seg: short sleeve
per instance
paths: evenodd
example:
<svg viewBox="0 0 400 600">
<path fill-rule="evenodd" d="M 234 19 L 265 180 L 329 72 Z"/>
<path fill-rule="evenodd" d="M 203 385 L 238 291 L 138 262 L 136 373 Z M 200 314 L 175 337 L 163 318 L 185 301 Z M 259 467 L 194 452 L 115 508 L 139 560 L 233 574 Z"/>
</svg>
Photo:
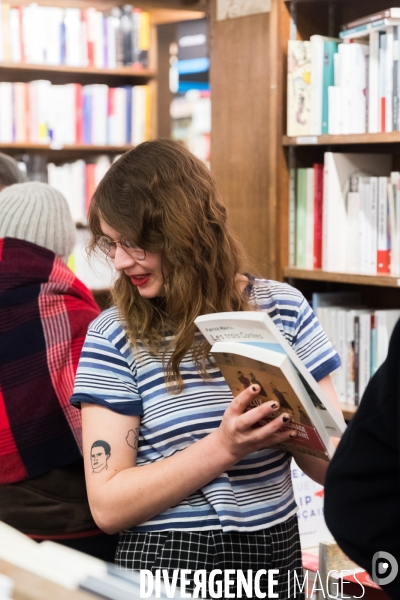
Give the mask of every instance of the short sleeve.
<svg viewBox="0 0 400 600">
<path fill-rule="evenodd" d="M 341 365 L 340 359 L 306 299 L 303 297 L 299 307 L 292 341 L 293 348 L 313 376 L 316 381 L 320 381 Z"/>
<path fill-rule="evenodd" d="M 112 340 L 92 324 L 86 336 L 78 366 L 73 395 L 70 401 L 73 406 L 80 408 L 82 402 L 104 406 L 115 412 L 125 415 L 142 415 L 143 411 L 141 398 L 138 389 L 135 374 L 136 370 L 134 366 L 129 364 L 127 359 Z"/>
</svg>

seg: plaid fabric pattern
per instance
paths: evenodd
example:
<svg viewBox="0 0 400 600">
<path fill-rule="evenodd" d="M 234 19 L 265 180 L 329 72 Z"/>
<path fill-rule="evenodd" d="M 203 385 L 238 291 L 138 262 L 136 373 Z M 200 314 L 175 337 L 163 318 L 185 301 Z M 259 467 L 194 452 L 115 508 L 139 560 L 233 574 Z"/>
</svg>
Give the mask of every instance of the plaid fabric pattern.
<svg viewBox="0 0 400 600">
<path fill-rule="evenodd" d="M 61 259 L 48 250 L 30 243 L 12 238 L 0 239 L 0 484 L 12 483 L 44 474 L 55 468 L 67 465 L 79 459 L 81 455 L 81 427 L 80 412 L 71 407 L 69 400 L 73 390 L 74 379 L 81 350 L 89 323 L 98 316 L 99 310 L 90 292 L 74 275 Z"/>
<path fill-rule="evenodd" d="M 253 533 L 239 532 L 223 532 L 219 530 L 190 532 L 186 531 L 173 531 L 134 533 L 129 531 L 121 532 L 115 560 L 116 564 L 123 569 L 133 570 L 148 569 L 154 574 L 157 569 L 167 569 L 171 582 L 174 569 L 187 569 L 193 571 L 205 569 L 208 575 L 213 569 L 219 569 L 223 572 L 228 569 L 241 570 L 246 576 L 248 568 L 252 570 L 253 580 L 258 570 L 278 569 L 280 574 L 273 577 L 279 582 L 273 589 L 274 593 L 278 593 L 280 599 L 293 598 L 304 599 L 304 595 L 297 586 L 295 593 L 293 588 L 294 570 L 301 585 L 303 578 L 301 551 L 298 530 L 297 516 L 293 516 L 286 521 L 270 528 Z M 262 576 L 260 582 L 260 590 L 268 595 L 268 576 Z M 189 576 L 191 583 L 194 577 Z M 230 591 L 236 590 L 233 585 Z M 288 586 L 288 571 L 290 575 Z"/>
</svg>

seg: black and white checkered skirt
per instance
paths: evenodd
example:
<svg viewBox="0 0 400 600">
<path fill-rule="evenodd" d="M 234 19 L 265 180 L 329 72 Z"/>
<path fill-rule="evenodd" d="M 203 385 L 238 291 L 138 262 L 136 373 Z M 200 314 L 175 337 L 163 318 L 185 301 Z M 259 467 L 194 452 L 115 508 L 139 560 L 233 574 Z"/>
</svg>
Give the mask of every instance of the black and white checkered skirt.
<svg viewBox="0 0 400 600">
<path fill-rule="evenodd" d="M 296 573 L 297 580 L 302 584 L 303 576 L 301 553 L 297 517 L 293 516 L 283 523 L 260 531 L 249 533 L 245 532 L 199 531 L 174 531 L 139 533 L 121 532 L 115 561 L 118 566 L 130 570 L 148 569 L 155 575 L 156 570 L 167 569 L 170 581 L 174 570 L 188 569 L 192 572 L 205 569 L 208 575 L 212 570 L 219 569 L 223 572 L 228 569 L 242 570 L 245 576 L 250 568 L 254 578 L 259 570 L 277 569 L 279 573 L 272 576 L 279 582 L 273 588 L 273 592 L 278 594 L 279 599 L 296 598 L 302 600 L 304 596 L 297 584 L 295 593 L 293 587 Z M 268 595 L 268 576 L 262 575 L 260 582 L 260 590 Z"/>
</svg>

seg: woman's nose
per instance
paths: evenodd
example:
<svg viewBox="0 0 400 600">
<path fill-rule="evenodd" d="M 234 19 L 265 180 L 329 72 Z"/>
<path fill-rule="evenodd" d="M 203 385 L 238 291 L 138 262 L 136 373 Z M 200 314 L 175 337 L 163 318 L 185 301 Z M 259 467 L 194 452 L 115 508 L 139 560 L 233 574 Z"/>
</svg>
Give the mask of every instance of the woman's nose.
<svg viewBox="0 0 400 600">
<path fill-rule="evenodd" d="M 118 243 L 115 250 L 114 266 L 117 271 L 121 271 L 128 268 L 136 263 L 135 259 L 128 254 Z"/>
</svg>

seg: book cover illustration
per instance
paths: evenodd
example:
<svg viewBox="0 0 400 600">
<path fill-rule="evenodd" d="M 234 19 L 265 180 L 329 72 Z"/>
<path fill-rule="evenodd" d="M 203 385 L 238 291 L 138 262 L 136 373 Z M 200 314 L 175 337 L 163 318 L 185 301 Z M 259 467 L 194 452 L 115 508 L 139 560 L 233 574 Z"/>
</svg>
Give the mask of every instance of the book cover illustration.
<svg viewBox="0 0 400 600">
<path fill-rule="evenodd" d="M 251 358 L 228 352 L 212 352 L 220 370 L 232 392 L 234 397 L 251 385 L 258 384 L 261 388 L 258 396 L 252 400 L 248 406 L 249 410 L 265 402 L 275 400 L 279 402 L 280 408 L 269 415 L 267 419 L 260 421 L 258 425 L 262 426 L 283 413 L 288 413 L 292 419 L 282 430 L 295 430 L 298 435 L 284 444 L 286 450 L 297 450 L 327 460 L 327 452 L 318 432 L 306 410 L 299 400 L 297 395 L 282 371 L 278 366 L 259 361 Z M 324 409 L 322 404 L 305 381 L 301 378 L 316 408 Z"/>
<path fill-rule="evenodd" d="M 288 100 L 287 112 L 288 116 L 287 134 L 290 136 L 309 135 L 311 131 L 311 43 L 306 41 L 290 40 L 288 43 Z"/>
</svg>

